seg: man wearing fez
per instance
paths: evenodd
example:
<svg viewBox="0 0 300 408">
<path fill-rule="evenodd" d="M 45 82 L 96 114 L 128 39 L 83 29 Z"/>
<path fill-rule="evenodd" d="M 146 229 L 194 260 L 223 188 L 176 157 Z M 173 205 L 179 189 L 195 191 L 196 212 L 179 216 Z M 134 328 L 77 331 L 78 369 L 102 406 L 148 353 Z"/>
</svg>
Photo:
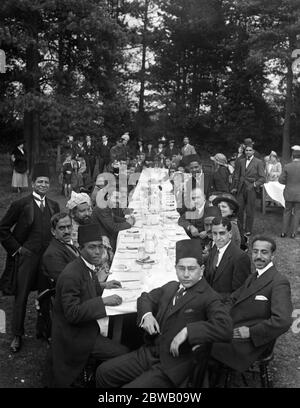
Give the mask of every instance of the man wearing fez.
<svg viewBox="0 0 300 408">
<path fill-rule="evenodd" d="M 137 301 L 137 324 L 145 330 L 145 344 L 137 350 L 106 362 L 98 367 L 96 375 L 97 386 L 101 388 L 112 388 L 122 386 L 126 388 L 145 388 L 158 387 L 162 388 L 177 387 L 183 383 L 190 373 L 193 367 L 193 347 L 197 345 L 215 342 L 221 339 L 225 342 L 230 340 L 232 333 L 232 323 L 228 313 L 224 309 L 218 296 L 203 277 L 204 266 L 202 260 L 202 254 L 197 241 L 193 240 L 184 240 L 176 242 L 176 273 L 179 281 L 172 281 L 148 293 L 143 292 Z"/>
<path fill-rule="evenodd" d="M 105 306 L 114 306 L 122 304 L 122 298 L 117 295 L 102 297 L 102 290 L 97 277 L 97 270 L 101 263 L 103 247 L 100 227 L 96 224 L 79 225 L 78 234 L 78 240 L 80 247 L 80 256 L 66 266 L 58 278 L 56 288 L 56 293 L 53 312 L 52 331 L 52 348 L 54 383 L 58 387 L 69 387 L 75 382 L 90 358 L 98 362 L 118 356 L 129 351 L 126 347 L 103 336 L 97 320 L 106 317 Z"/>
<path fill-rule="evenodd" d="M 15 299 L 13 310 L 12 330 L 14 337 L 10 346 L 11 352 L 18 352 L 22 345 L 22 337 L 24 333 L 24 323 L 28 296 L 31 290 L 35 290 L 37 287 L 40 292 L 44 289 L 45 282 L 45 278 L 40 271 L 40 262 L 43 254 L 51 239 L 51 216 L 60 211 L 58 203 L 45 197 L 50 185 L 49 181 L 50 177 L 48 166 L 44 163 L 37 163 L 34 167 L 32 177 L 32 185 L 33 193 L 17 201 L 13 202 L 0 223 L 0 239 L 3 246 L 7 252 L 7 262 L 6 267 L 9 272 L 11 277 L 12 289 Z"/>
</svg>

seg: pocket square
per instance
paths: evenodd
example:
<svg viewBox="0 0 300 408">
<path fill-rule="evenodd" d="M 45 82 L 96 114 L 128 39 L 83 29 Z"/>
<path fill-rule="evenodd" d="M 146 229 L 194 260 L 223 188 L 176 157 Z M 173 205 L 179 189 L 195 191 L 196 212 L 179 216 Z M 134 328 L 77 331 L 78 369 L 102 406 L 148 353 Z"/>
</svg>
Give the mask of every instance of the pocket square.
<svg viewBox="0 0 300 408">
<path fill-rule="evenodd" d="M 255 300 L 259 300 L 266 301 L 268 300 L 268 298 L 262 295 L 257 295 L 255 298 Z"/>
<path fill-rule="evenodd" d="M 184 313 L 192 313 L 196 311 L 195 309 L 188 309 L 184 310 Z"/>
</svg>

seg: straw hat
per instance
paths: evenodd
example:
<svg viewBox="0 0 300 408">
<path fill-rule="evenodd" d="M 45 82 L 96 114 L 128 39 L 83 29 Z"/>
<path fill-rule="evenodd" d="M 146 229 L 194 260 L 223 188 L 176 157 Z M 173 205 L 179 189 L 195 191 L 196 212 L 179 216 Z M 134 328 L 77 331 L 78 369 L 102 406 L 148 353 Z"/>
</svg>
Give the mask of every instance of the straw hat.
<svg viewBox="0 0 300 408">
<path fill-rule="evenodd" d="M 220 165 L 225 166 L 227 165 L 227 160 L 225 155 L 221 153 L 218 153 L 214 156 L 210 157 L 211 160 Z"/>
</svg>

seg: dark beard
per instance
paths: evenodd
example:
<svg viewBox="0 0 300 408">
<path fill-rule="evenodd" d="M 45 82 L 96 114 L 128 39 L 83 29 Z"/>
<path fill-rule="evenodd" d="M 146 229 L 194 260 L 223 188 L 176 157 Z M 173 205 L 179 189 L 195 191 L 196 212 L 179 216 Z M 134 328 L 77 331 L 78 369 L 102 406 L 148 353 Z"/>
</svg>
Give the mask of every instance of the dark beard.
<svg viewBox="0 0 300 408">
<path fill-rule="evenodd" d="M 78 223 L 81 225 L 86 225 L 91 224 L 91 216 L 87 216 L 89 217 L 85 217 L 84 219 L 78 220 Z"/>
</svg>

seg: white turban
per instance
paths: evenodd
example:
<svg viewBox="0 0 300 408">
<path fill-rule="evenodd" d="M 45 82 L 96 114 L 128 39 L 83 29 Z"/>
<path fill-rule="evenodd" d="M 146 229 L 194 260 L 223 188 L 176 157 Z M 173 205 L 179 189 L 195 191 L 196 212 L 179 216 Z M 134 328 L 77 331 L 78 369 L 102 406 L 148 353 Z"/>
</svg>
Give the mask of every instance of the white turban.
<svg viewBox="0 0 300 408">
<path fill-rule="evenodd" d="M 67 202 L 66 207 L 67 209 L 71 210 L 78 206 L 79 205 L 85 203 L 89 203 L 87 204 L 91 205 L 91 201 L 89 195 L 85 193 L 77 193 L 73 191 L 72 191 L 70 200 Z"/>
<path fill-rule="evenodd" d="M 300 146 L 298 145 L 294 145 L 294 147 L 293 145 L 291 149 L 296 151 L 300 151 Z"/>
</svg>

